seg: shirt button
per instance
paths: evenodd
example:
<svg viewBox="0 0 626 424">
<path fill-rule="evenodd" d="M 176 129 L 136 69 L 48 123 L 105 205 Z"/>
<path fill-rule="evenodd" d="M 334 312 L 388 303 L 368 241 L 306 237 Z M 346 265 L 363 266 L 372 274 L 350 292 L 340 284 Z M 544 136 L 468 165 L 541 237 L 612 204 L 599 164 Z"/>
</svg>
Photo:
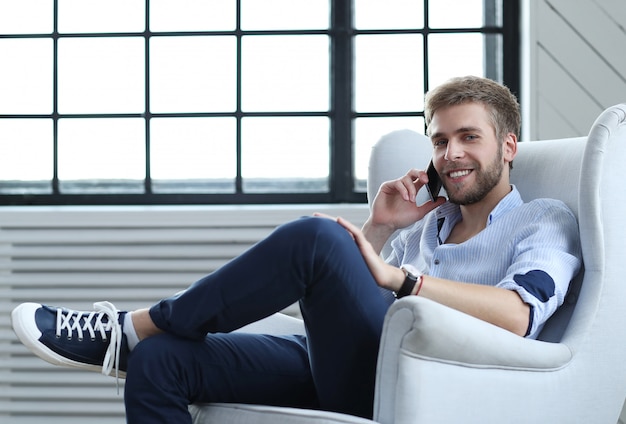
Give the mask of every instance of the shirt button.
<svg viewBox="0 0 626 424">
<path fill-rule="evenodd" d="M 435 265 L 439 265 L 440 264 L 440 260 L 439 259 L 435 259 L 434 262 Z"/>
</svg>

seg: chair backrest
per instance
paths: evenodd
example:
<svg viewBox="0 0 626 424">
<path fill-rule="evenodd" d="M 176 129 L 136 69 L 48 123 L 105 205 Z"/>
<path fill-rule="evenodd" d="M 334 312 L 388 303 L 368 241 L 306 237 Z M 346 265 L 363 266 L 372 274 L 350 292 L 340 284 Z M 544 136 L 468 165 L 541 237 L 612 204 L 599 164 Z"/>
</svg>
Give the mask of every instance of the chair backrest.
<svg viewBox="0 0 626 424">
<path fill-rule="evenodd" d="M 514 161 L 510 179 L 517 187 L 525 201 L 547 197 L 561 200 L 569 206 L 579 220 L 585 270 L 572 282 L 568 296 L 564 304 L 546 324 L 539 338 L 546 341 L 559 341 L 564 337 L 575 339 L 586 334 L 592 324 L 590 315 L 597 311 L 606 277 L 604 270 L 609 258 L 617 260 L 612 266 L 623 271 L 621 279 L 626 278 L 626 258 L 620 259 L 614 258 L 615 251 L 626 244 L 626 232 L 621 222 L 626 204 L 621 195 L 625 191 L 622 185 L 626 180 L 626 165 L 622 163 L 626 156 L 626 103 L 608 109 L 596 120 L 588 137 L 522 142 L 518 144 L 518 154 Z M 373 147 L 368 176 L 368 198 L 371 203 L 381 182 L 401 176 L 411 167 L 425 169 L 432 155 L 432 147 L 428 137 L 409 130 L 401 130 L 386 135 Z M 427 201 L 426 193 L 422 190 L 418 201 Z M 620 294 L 626 295 L 626 289 L 620 289 Z M 611 225 L 612 231 L 607 231 L 607 225 Z M 613 249 L 609 256 L 607 249 Z"/>
<path fill-rule="evenodd" d="M 368 201 L 371 205 L 379 188 L 382 183 L 403 176 L 410 168 L 426 169 L 432 155 L 432 145 L 428 137 L 408 129 L 395 131 L 383 136 L 372 148 L 369 162 L 367 187 Z M 423 190 L 418 195 L 419 199 L 426 201 L 428 197 Z"/>
<path fill-rule="evenodd" d="M 511 182 L 516 185 L 522 197 L 526 201 L 539 198 L 551 198 L 563 201 L 579 219 L 579 199 L 583 161 L 587 139 L 586 137 L 574 138 L 536 141 L 519 143 L 518 155 L 514 161 L 511 176 Z M 548 341 L 560 341 L 575 307 L 583 278 L 584 270 L 571 282 L 568 294 L 563 305 L 546 323 L 538 339 Z"/>
<path fill-rule="evenodd" d="M 512 182 L 517 186 L 525 200 L 542 197 L 556 198 L 565 202 L 578 218 L 584 265 L 584 269 L 571 284 L 567 297 L 562 307 L 549 319 L 538 339 L 548 341 L 562 341 L 579 350 L 584 339 L 588 342 L 613 326 L 621 326 L 626 315 L 617 303 L 612 309 L 606 302 L 613 303 L 611 296 L 626 296 L 626 291 L 620 277 L 616 278 L 607 272 L 607 265 L 621 270 L 618 274 L 626 274 L 626 258 L 619 258 L 626 239 L 626 230 L 621 223 L 626 202 L 619 194 L 624 192 L 623 183 L 626 176 L 626 167 L 622 163 L 626 157 L 626 103 L 606 109 L 596 120 L 587 137 L 538 141 L 521 143 L 511 176 Z"/>
<path fill-rule="evenodd" d="M 626 104 L 620 104 L 607 109 L 596 119 L 587 138 L 578 181 L 578 216 L 585 271 L 577 302 L 562 340 L 574 348 L 583 349 L 586 342 L 593 357 L 603 357 L 610 361 L 609 356 L 617 354 L 622 361 L 623 352 L 617 353 L 611 348 L 621 346 L 626 338 L 626 311 L 622 299 L 626 298 L 626 286 L 623 281 L 626 274 L 626 259 L 623 252 L 626 245 L 626 227 L 623 223 L 626 206 L 624 183 L 626 179 Z M 626 372 L 626 366 L 621 366 L 622 371 Z M 616 376 L 619 369 L 613 368 Z"/>
<path fill-rule="evenodd" d="M 626 308 L 623 303 L 626 298 L 626 227 L 625 223 L 626 205 L 624 184 L 626 177 L 626 103 L 607 108 L 597 119 L 587 137 L 524 142 L 520 143 L 511 178 L 526 201 L 540 197 L 556 198 L 565 202 L 577 216 L 583 255 L 584 269 L 572 283 L 564 305 L 548 320 L 539 338 L 546 342 L 558 342 L 572 351 L 572 359 L 554 377 L 536 380 L 558 385 L 558 399 L 547 397 L 546 401 L 562 412 L 562 422 L 616 422 L 626 396 L 626 366 L 624 347 L 626 339 Z M 374 165 L 378 160 L 374 157 L 370 169 L 370 183 L 378 187 L 381 181 L 394 173 L 401 175 L 407 168 L 407 159 L 412 163 L 408 166 L 424 167 L 430 157 L 430 145 L 425 138 L 409 132 L 399 132 L 382 139 L 373 151 L 373 155 L 385 154 L 380 164 Z M 396 169 L 379 169 L 383 166 Z"/>
<path fill-rule="evenodd" d="M 405 174 L 410 168 L 426 169 L 432 155 L 432 144 L 429 138 L 412 130 L 405 129 L 395 131 L 383 136 L 372 148 L 369 162 L 367 186 L 367 192 L 368 202 L 371 206 L 379 188 L 383 182 L 398 178 Z M 428 196 L 425 190 L 420 190 L 416 202 L 421 203 L 428 201 Z M 389 252 L 389 241 L 382 250 L 383 257 Z M 442 190 L 442 195 L 446 194 Z"/>
</svg>

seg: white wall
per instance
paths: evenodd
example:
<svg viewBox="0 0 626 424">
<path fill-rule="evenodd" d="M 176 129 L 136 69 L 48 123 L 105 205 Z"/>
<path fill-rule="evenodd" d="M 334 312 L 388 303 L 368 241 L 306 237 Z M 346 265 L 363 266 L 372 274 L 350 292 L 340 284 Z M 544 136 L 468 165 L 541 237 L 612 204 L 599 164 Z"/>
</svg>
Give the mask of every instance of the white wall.
<svg viewBox="0 0 626 424">
<path fill-rule="evenodd" d="M 626 102 L 626 0 L 522 0 L 523 13 L 522 100 L 524 126 L 523 139 L 547 139 L 587 135 L 595 119 L 604 109 L 615 104 Z"/>
</svg>

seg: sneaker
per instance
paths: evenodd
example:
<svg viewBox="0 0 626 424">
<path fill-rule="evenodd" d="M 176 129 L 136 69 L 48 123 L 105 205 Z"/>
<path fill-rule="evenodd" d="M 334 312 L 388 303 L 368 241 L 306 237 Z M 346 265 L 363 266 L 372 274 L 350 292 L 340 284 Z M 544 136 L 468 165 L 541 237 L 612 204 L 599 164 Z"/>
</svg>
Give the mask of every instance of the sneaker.
<svg viewBox="0 0 626 424">
<path fill-rule="evenodd" d="M 110 302 L 99 302 L 94 304 L 95 311 L 86 312 L 48 306 L 35 303 L 24 303 L 15 308 L 11 315 L 13 328 L 20 341 L 39 357 L 51 364 L 101 372 L 119 378 L 125 377 L 127 364 L 128 348 L 125 336 L 122 331 L 123 321 L 126 313 L 118 311 Z"/>
</svg>

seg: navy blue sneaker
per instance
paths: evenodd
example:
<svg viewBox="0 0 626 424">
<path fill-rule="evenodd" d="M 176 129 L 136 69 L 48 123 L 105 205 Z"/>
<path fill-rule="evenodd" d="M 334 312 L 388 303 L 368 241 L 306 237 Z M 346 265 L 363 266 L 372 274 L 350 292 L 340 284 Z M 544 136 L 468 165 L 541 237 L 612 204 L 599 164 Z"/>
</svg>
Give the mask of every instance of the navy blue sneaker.
<svg viewBox="0 0 626 424">
<path fill-rule="evenodd" d="M 63 308 L 51 307 L 35 303 L 24 303 L 14 309 L 11 316 L 14 331 L 22 343 L 43 360 L 55 365 L 65 366 L 95 371 L 100 371 L 104 374 L 124 378 L 126 373 L 127 357 L 129 352 L 126 337 L 122 331 L 125 312 L 119 312 L 110 302 L 99 302 L 94 304 L 94 311 L 76 311 Z"/>
</svg>

